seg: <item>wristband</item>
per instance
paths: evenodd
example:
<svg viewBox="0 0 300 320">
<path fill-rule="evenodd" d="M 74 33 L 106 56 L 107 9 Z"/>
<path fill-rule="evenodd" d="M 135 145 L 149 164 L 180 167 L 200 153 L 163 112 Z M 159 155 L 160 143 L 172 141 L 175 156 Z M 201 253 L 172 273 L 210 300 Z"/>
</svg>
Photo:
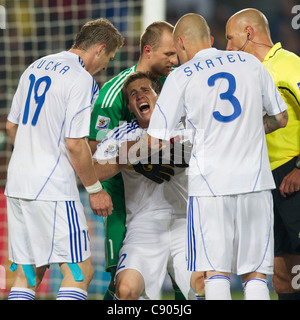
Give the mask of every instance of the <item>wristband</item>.
<svg viewBox="0 0 300 320">
<path fill-rule="evenodd" d="M 97 193 L 102 190 L 102 186 L 100 182 L 98 180 L 95 184 L 85 187 L 86 191 L 90 194 L 94 194 Z"/>
</svg>

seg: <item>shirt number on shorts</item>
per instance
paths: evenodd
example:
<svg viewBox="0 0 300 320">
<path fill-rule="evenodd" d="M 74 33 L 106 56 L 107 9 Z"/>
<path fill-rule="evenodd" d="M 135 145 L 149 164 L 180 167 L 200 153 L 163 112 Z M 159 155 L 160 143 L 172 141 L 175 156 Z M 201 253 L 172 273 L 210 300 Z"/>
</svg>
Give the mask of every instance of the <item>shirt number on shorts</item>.
<svg viewBox="0 0 300 320">
<path fill-rule="evenodd" d="M 234 111 L 231 115 L 227 116 L 222 115 L 219 111 L 217 111 L 213 112 L 213 116 L 217 121 L 224 122 L 230 122 L 234 120 L 241 115 L 241 106 L 239 101 L 234 95 L 234 93 L 236 89 L 236 82 L 235 78 L 232 74 L 225 72 L 221 72 L 213 75 L 208 79 L 208 84 L 211 88 L 212 87 L 214 86 L 217 79 L 225 79 L 228 81 L 229 87 L 228 85 L 228 90 L 225 92 L 220 94 L 221 101 L 222 100 L 227 100 L 232 104 Z"/>
<path fill-rule="evenodd" d="M 31 124 L 34 126 L 37 124 L 38 118 L 42 107 L 45 101 L 46 92 L 49 90 L 51 84 L 51 80 L 49 76 L 40 77 L 37 81 L 36 78 L 32 73 L 29 77 L 30 83 L 29 89 L 26 101 L 24 113 L 22 121 L 23 124 L 26 125 L 28 121 L 30 102 L 33 89 L 34 91 L 34 99 L 37 105 Z M 44 89 L 42 89 L 42 91 L 39 95 L 39 89 L 42 83 L 45 83 Z"/>
<path fill-rule="evenodd" d="M 117 270 L 124 268 L 125 268 L 125 265 L 122 265 L 124 261 L 127 256 L 127 254 L 125 253 L 121 255 L 119 259 L 119 264 L 118 262 Z"/>
</svg>

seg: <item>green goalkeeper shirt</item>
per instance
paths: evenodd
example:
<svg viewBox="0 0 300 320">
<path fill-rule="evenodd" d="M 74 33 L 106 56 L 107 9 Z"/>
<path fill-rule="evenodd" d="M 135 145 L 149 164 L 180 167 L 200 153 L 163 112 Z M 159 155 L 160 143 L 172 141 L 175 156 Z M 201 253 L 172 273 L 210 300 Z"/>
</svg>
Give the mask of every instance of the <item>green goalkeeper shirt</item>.
<svg viewBox="0 0 300 320">
<path fill-rule="evenodd" d="M 122 93 L 122 87 L 127 77 L 132 73 L 136 71 L 136 64 L 134 66 L 123 71 L 102 86 L 99 92 L 99 96 L 94 106 L 91 118 L 90 131 L 89 138 L 94 140 L 101 141 L 109 131 L 118 126 L 125 121 L 129 122 L 132 120 L 133 116 L 128 110 L 125 100 Z M 102 183 L 104 189 L 109 193 L 112 198 L 114 210 L 119 211 L 125 210 L 123 196 L 124 198 L 124 188 L 121 174 L 120 173 Z"/>
<path fill-rule="evenodd" d="M 130 113 L 122 93 L 123 84 L 129 75 L 136 71 L 136 64 L 134 66 L 123 71 L 103 85 L 99 92 L 99 96 L 94 106 L 91 119 L 89 138 L 98 141 L 102 141 L 103 139 L 109 131 L 125 122 L 131 122 L 134 115 Z M 113 202 L 114 210 L 119 211 L 125 210 L 124 200 L 124 188 L 121 173 L 120 173 L 102 183 L 104 189 L 108 192 L 111 197 Z M 166 77 L 162 77 L 160 81 L 162 85 L 166 78 Z"/>
</svg>

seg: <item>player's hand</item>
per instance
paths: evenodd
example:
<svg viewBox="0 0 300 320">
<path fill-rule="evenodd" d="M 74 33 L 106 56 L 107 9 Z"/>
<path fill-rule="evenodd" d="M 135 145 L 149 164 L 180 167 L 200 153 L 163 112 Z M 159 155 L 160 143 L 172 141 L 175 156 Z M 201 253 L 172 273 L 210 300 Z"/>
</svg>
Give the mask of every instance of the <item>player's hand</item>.
<svg viewBox="0 0 300 320">
<path fill-rule="evenodd" d="M 100 216 L 106 217 L 112 214 L 113 206 L 111 198 L 109 194 L 103 189 L 100 192 L 92 194 L 89 195 L 89 200 L 91 208 L 94 214 Z"/>
<path fill-rule="evenodd" d="M 182 143 L 174 141 L 174 142 L 171 146 L 170 152 L 171 154 L 171 160 L 175 167 L 178 167 L 185 168 L 189 166 L 189 162 L 191 157 L 192 149 L 192 144 L 190 141 L 186 141 Z"/>
<path fill-rule="evenodd" d="M 133 165 L 134 170 L 139 173 L 143 175 L 147 178 L 159 184 L 170 181 L 171 177 L 174 176 L 174 170 L 171 164 L 154 164 L 146 163 L 148 164 L 143 164 L 139 162 L 139 163 Z"/>
<path fill-rule="evenodd" d="M 285 197 L 292 194 L 292 193 L 297 192 L 300 190 L 300 169 L 294 168 L 289 174 L 285 176 L 279 188 L 279 190 L 282 196 Z"/>
</svg>

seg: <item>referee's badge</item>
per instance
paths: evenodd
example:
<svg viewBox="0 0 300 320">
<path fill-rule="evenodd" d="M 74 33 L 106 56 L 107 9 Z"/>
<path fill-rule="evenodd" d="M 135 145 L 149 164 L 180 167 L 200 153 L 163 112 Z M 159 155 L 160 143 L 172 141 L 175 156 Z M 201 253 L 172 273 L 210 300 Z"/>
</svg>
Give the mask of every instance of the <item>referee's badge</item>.
<svg viewBox="0 0 300 320">
<path fill-rule="evenodd" d="M 300 92 L 300 82 L 297 83 L 299 90 Z"/>
<path fill-rule="evenodd" d="M 110 122 L 110 118 L 99 115 L 97 119 L 97 120 L 96 124 L 95 129 L 105 131 L 109 130 L 108 129 L 108 127 Z"/>
</svg>

